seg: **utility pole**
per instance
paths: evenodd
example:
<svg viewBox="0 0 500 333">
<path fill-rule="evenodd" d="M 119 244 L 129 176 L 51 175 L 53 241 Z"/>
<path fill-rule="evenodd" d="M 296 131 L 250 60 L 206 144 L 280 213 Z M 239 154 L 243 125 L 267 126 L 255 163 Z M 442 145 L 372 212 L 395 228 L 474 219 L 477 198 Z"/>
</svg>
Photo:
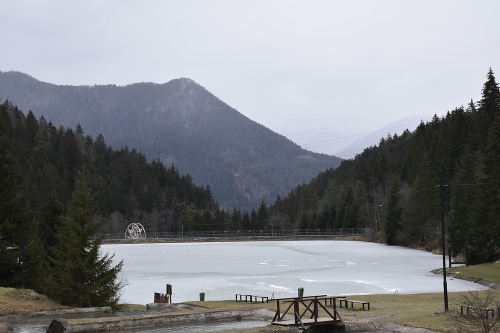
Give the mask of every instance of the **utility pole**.
<svg viewBox="0 0 500 333">
<path fill-rule="evenodd" d="M 440 195 L 441 217 L 442 239 L 442 251 L 443 273 L 443 283 L 444 301 L 444 305 L 445 311 L 449 311 L 448 304 L 448 294 L 447 290 L 446 271 L 446 259 L 445 252 L 446 254 L 445 245 L 445 223 L 444 200 L 444 185 L 445 187 L 443 180 L 441 180 L 440 185 Z"/>
</svg>

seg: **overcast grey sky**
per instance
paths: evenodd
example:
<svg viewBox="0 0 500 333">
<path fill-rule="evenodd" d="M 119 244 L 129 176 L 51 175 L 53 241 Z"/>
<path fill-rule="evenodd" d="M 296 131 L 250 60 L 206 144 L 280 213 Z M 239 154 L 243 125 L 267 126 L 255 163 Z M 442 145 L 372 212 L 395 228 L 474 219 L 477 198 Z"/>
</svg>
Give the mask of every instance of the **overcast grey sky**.
<svg viewBox="0 0 500 333">
<path fill-rule="evenodd" d="M 162 83 L 181 77 L 191 78 L 241 113 L 276 132 L 291 138 L 307 149 L 333 153 L 357 137 L 373 132 L 380 137 L 404 127 L 414 129 L 419 119 L 428 120 L 435 114 L 442 116 L 448 111 L 479 98 L 489 67 L 500 76 L 500 0 L 465 1 L 461 0 L 376 1 L 216 0 L 2 0 L 0 7 L 0 71 L 18 70 L 46 82 L 69 85 L 117 84 L 122 85 L 138 82 Z M 384 134 L 379 128 L 402 119 L 402 125 L 392 125 Z"/>
</svg>

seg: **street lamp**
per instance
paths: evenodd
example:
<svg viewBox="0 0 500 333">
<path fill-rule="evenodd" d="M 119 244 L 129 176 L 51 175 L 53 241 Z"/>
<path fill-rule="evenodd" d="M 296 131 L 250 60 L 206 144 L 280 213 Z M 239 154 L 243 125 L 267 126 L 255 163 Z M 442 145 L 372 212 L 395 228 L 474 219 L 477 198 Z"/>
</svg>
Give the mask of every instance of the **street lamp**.
<svg viewBox="0 0 500 333">
<path fill-rule="evenodd" d="M 376 228 L 377 230 L 375 231 L 380 231 L 380 219 L 379 208 L 384 207 L 382 206 L 384 205 L 380 204 L 378 205 L 377 205 L 375 209 L 376 213 Z"/>
<path fill-rule="evenodd" d="M 440 203 L 441 213 L 442 245 L 442 253 L 443 275 L 443 283 L 444 303 L 445 311 L 448 311 L 448 294 L 447 289 L 446 272 L 445 239 L 445 223 L 444 200 L 444 187 L 450 185 L 444 185 L 443 180 L 441 180 L 440 187 Z"/>
</svg>

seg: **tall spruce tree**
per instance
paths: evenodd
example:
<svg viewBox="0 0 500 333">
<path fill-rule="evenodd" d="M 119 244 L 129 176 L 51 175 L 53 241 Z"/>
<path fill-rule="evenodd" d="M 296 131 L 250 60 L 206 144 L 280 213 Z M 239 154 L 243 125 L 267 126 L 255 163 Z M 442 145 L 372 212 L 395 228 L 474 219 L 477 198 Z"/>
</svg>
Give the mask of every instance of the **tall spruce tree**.
<svg viewBox="0 0 500 333">
<path fill-rule="evenodd" d="M 471 235 L 470 254 L 471 263 L 478 263 L 487 262 L 494 259 L 494 255 L 500 247 L 500 133 L 500 90 L 494 76 L 491 67 L 488 73 L 487 80 L 483 87 L 482 96 L 479 109 L 484 127 L 484 131 L 487 132 L 487 141 L 483 152 L 483 156 L 481 166 L 481 175 L 479 183 L 477 196 L 475 201 L 473 217 L 473 226 Z"/>
<path fill-rule="evenodd" d="M 474 202 L 477 186 L 474 186 L 476 179 L 476 162 L 477 158 L 468 145 L 465 149 L 459 162 L 455 175 L 452 188 L 451 210 L 447 227 L 447 235 L 448 241 L 454 255 L 458 254 L 466 248 L 470 242 L 470 232 L 472 228 L 471 216 L 473 211 L 472 206 Z"/>
<path fill-rule="evenodd" d="M 482 93 L 482 98 L 479 103 L 479 109 L 484 112 L 487 119 L 490 123 L 494 121 L 498 117 L 498 113 L 500 109 L 500 90 L 495 78 L 494 74 L 491 68 L 490 68 L 487 75 L 487 81 L 484 83 Z"/>
<path fill-rule="evenodd" d="M 113 266 L 113 255 L 99 253 L 102 241 L 100 237 L 94 238 L 102 224 L 96 221 L 96 210 L 94 204 L 94 198 L 89 187 L 85 172 L 78 172 L 74 190 L 68 205 L 68 211 L 57 234 L 57 245 L 51 249 L 51 261 L 53 265 L 50 296 L 63 304 L 75 306 L 95 306 L 116 305 L 119 299 L 120 291 L 123 285 L 118 276 L 123 266 L 123 261 Z"/>
<path fill-rule="evenodd" d="M 17 164 L 11 150 L 10 144 L 6 137 L 4 124 L 0 120 L 0 286 L 21 286 L 22 256 L 22 225 L 25 213 L 23 209 L 19 186 L 22 180 L 19 173 Z M 0 112 L 5 111 L 8 106 L 6 103 L 0 106 Z"/>
<path fill-rule="evenodd" d="M 500 91 L 493 72 L 491 68 L 490 68 L 487 75 L 487 81 L 483 84 L 482 97 L 478 104 L 479 104 L 478 113 L 479 111 L 479 119 L 480 123 L 478 127 L 479 131 L 480 140 L 479 144 L 483 146 L 486 142 L 488 133 L 488 130 L 499 115 L 500 111 Z"/>
<path fill-rule="evenodd" d="M 389 200 L 387 204 L 386 222 L 384 227 L 386 242 L 389 245 L 397 245 L 397 233 L 401 230 L 402 226 L 401 221 L 402 210 L 400 206 L 399 197 L 399 187 L 397 183 L 393 182 L 390 189 Z"/>
<path fill-rule="evenodd" d="M 257 213 L 258 223 L 257 229 L 265 229 L 266 226 L 270 226 L 268 222 L 269 218 L 268 209 L 264 201 L 262 199 Z"/>
<path fill-rule="evenodd" d="M 496 253 L 500 248 L 500 148 L 500 120 L 496 120 L 489 131 L 488 144 L 485 149 L 481 169 L 482 173 L 478 187 L 478 193 L 475 201 L 473 217 L 473 226 L 471 232 L 470 257 L 472 263 L 481 263 L 493 260 Z"/>
<path fill-rule="evenodd" d="M 417 244 L 426 244 L 436 237 L 435 231 L 439 224 L 439 203 L 437 186 L 438 182 L 434 176 L 431 162 L 425 153 L 419 166 L 418 175 L 413 185 L 406 208 L 403 213 L 405 227 L 410 236 L 410 242 Z"/>
</svg>

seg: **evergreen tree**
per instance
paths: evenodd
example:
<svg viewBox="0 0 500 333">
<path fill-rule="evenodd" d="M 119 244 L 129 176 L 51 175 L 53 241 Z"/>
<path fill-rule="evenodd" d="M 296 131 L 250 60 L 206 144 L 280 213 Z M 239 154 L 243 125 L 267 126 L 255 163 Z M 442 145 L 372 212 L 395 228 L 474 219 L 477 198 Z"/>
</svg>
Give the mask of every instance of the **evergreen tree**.
<svg viewBox="0 0 500 333">
<path fill-rule="evenodd" d="M 482 98 L 479 103 L 479 110 L 484 113 L 484 117 L 485 116 L 488 123 L 492 123 L 498 117 L 500 110 L 500 90 L 495 78 L 494 74 L 491 67 L 487 75 L 487 80 L 483 86 L 482 94 Z"/>
<path fill-rule="evenodd" d="M 22 247 L 22 236 L 21 232 L 24 214 L 21 197 L 19 191 L 19 186 L 22 180 L 18 171 L 18 166 L 11 151 L 10 144 L 5 135 L 3 122 L 0 122 L 0 286 L 20 286 L 21 261 L 22 253 L 19 252 Z M 4 111 L 8 105 L 0 105 L 0 112 Z"/>
<path fill-rule="evenodd" d="M 456 172 L 451 193 L 452 194 L 450 218 L 447 224 L 447 233 L 448 241 L 454 255 L 462 251 L 470 242 L 470 234 L 473 227 L 471 223 L 472 205 L 475 199 L 475 194 L 477 186 L 474 186 L 476 179 L 476 157 L 473 153 L 470 148 L 466 148 L 463 154 Z"/>
<path fill-rule="evenodd" d="M 268 209 L 263 200 L 262 199 L 258 210 L 257 215 L 258 224 L 257 229 L 266 229 L 267 225 L 268 227 L 268 222 L 269 218 Z"/>
<path fill-rule="evenodd" d="M 51 193 L 46 204 L 42 210 L 40 228 L 39 232 L 40 236 L 44 241 L 45 252 L 48 252 L 50 248 L 57 245 L 57 240 L 56 236 L 59 225 L 61 221 L 64 209 L 63 205 L 57 199 L 55 193 Z"/>
<path fill-rule="evenodd" d="M 200 231 L 206 231 L 213 230 L 213 222 L 214 220 L 210 211 L 209 210 L 205 210 L 203 213 L 202 218 L 202 224 L 201 229 L 197 229 Z"/>
<path fill-rule="evenodd" d="M 471 235 L 470 254 L 471 263 L 481 263 L 493 260 L 495 254 L 500 248 L 500 148 L 500 119 L 495 122 L 490 130 L 488 138 L 488 144 L 485 149 L 484 156 L 481 167 L 482 173 L 478 188 L 478 194 L 475 201 L 473 219 L 473 226 Z"/>
<path fill-rule="evenodd" d="M 493 122 L 499 117 L 500 111 L 500 90 L 493 73 L 492 69 L 490 67 L 487 77 L 487 81 L 484 83 L 482 93 L 482 98 L 479 102 L 479 107 L 478 111 L 480 117 L 479 134 L 481 138 L 480 144 L 484 145 L 487 139 L 488 130 Z"/>
<path fill-rule="evenodd" d="M 63 221 L 62 227 L 57 231 L 57 245 L 51 249 L 51 261 L 53 265 L 50 296 L 63 304 L 86 307 L 95 306 L 116 305 L 119 299 L 119 293 L 123 285 L 117 278 L 122 268 L 123 262 L 119 262 L 116 266 L 112 266 L 113 255 L 99 253 L 102 241 L 100 237 L 94 238 L 102 224 L 96 221 L 96 210 L 85 172 L 78 172 L 74 191 L 68 205 L 68 212 Z"/>
<path fill-rule="evenodd" d="M 259 230 L 257 229 L 258 225 L 258 216 L 256 211 L 254 210 L 256 209 L 252 209 L 250 215 L 250 230 Z"/>
<path fill-rule="evenodd" d="M 251 223 L 249 214 L 246 212 L 243 213 L 242 224 L 242 229 L 245 230 L 250 230 L 251 228 Z"/>
<path fill-rule="evenodd" d="M 48 277 L 50 273 L 49 267 L 47 261 L 47 252 L 44 246 L 45 239 L 41 235 L 38 222 L 34 218 L 30 216 L 30 219 L 27 219 L 26 227 L 24 231 L 25 234 L 25 238 L 23 246 L 25 247 L 25 259 L 23 263 L 23 279 L 26 283 L 26 286 L 42 294 L 47 294 L 48 290 L 47 288 L 50 280 Z"/>
<path fill-rule="evenodd" d="M 387 204 L 386 222 L 384 227 L 386 242 L 389 245 L 397 245 L 397 233 L 401 230 L 402 226 L 401 221 L 401 216 L 402 212 L 399 201 L 399 187 L 397 183 L 393 182 L 390 189 L 389 200 Z"/>
<path fill-rule="evenodd" d="M 435 231 L 439 224 L 439 203 L 437 186 L 438 182 L 433 175 L 431 163 L 427 155 L 425 153 L 419 167 L 418 175 L 413 185 L 412 191 L 406 206 L 403 212 L 405 228 L 409 234 L 411 243 L 425 244 L 436 237 Z"/>
<path fill-rule="evenodd" d="M 240 209 L 234 208 L 233 211 L 231 218 L 231 222 L 232 224 L 233 230 L 241 230 L 242 222 L 242 214 Z"/>
<path fill-rule="evenodd" d="M 493 72 L 490 67 L 487 77 L 487 80 L 483 87 L 482 96 L 479 109 L 484 132 L 489 128 L 481 166 L 481 170 L 482 174 L 479 182 L 477 197 L 475 201 L 473 217 L 473 226 L 471 235 L 470 254 L 470 259 L 472 263 L 480 263 L 489 261 L 493 259 L 496 252 L 500 247 L 500 198 L 500 90 L 494 76 Z"/>
<path fill-rule="evenodd" d="M 358 227 L 359 211 L 359 205 L 355 201 L 354 193 L 351 187 L 349 187 L 346 194 L 343 198 L 343 205 L 342 228 L 354 228 Z"/>
</svg>

